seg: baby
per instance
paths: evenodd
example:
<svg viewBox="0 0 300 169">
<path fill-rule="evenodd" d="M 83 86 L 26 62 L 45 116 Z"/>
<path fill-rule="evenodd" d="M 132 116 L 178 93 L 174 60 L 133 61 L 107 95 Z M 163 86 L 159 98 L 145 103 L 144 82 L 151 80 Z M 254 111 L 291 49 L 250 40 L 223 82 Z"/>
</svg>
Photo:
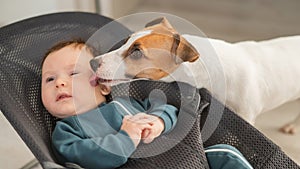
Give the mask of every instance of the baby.
<svg viewBox="0 0 300 169">
<path fill-rule="evenodd" d="M 114 98 L 113 102 L 107 103 L 106 98 L 110 93 L 110 87 L 96 82 L 92 80 L 94 75 L 90 67 L 89 62 L 94 56 L 94 52 L 93 48 L 86 45 L 84 41 L 78 40 L 73 40 L 60 43 L 51 48 L 46 54 L 42 63 L 42 101 L 46 109 L 54 116 L 60 118 L 56 125 L 52 136 L 52 140 L 54 151 L 59 157 L 61 163 L 70 162 L 75 163 L 87 168 L 114 168 L 120 166 L 126 162 L 128 158 L 135 150 L 141 140 L 146 143 L 150 143 L 157 137 L 163 133 L 171 131 L 175 125 L 177 120 L 177 108 L 171 105 L 166 104 L 161 98 L 154 99 L 136 100 L 132 98 Z"/>
</svg>

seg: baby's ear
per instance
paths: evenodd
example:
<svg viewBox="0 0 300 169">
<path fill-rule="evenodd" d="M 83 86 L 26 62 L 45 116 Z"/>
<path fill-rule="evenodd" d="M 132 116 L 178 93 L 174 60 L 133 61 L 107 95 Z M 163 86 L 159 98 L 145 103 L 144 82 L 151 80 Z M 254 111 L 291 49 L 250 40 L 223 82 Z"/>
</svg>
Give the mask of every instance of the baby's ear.
<svg viewBox="0 0 300 169">
<path fill-rule="evenodd" d="M 111 90 L 111 87 L 109 86 L 107 86 L 103 84 L 99 84 L 101 94 L 104 96 L 110 94 Z"/>
</svg>

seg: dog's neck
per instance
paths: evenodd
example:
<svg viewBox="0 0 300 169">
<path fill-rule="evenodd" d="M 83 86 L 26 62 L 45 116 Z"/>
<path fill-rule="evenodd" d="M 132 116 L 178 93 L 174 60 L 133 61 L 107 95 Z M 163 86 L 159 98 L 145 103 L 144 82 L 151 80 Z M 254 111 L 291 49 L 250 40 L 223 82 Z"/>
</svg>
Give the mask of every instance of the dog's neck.
<svg viewBox="0 0 300 169">
<path fill-rule="evenodd" d="M 190 63 L 182 63 L 177 69 L 168 76 L 165 77 L 160 80 L 167 82 L 171 82 L 175 81 L 184 82 L 197 87 L 198 88 L 205 87 L 206 85 L 204 84 L 206 80 L 200 81 L 196 80 L 199 78 L 194 76 L 198 76 L 200 75 L 196 75 L 189 67 Z M 204 76 L 203 79 L 205 79 Z"/>
</svg>

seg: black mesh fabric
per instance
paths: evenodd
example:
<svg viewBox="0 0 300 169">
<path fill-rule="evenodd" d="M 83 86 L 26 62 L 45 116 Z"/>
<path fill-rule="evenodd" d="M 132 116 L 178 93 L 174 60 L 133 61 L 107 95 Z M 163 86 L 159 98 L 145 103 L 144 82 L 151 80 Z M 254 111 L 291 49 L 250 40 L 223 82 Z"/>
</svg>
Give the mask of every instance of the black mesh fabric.
<svg viewBox="0 0 300 169">
<path fill-rule="evenodd" d="M 249 124 L 234 113 L 229 109 L 225 107 L 221 120 L 218 124 L 217 128 L 209 138 L 203 143 L 205 147 L 216 144 L 222 143 L 229 144 L 237 148 L 246 158 L 250 162 L 254 168 L 266 169 L 283 168 L 287 169 L 288 168 L 292 169 L 296 168 L 300 168 L 296 163 L 292 160 L 275 144 L 258 130 Z M 224 106 L 213 97 L 210 94 L 206 89 L 201 89 L 200 93 L 202 101 L 206 101 L 210 103 L 215 102 L 213 107 L 209 106 L 205 108 L 201 114 L 201 129 L 205 123 L 207 126 L 214 126 L 216 117 L 221 112 L 217 110 L 224 109 Z"/>
<path fill-rule="evenodd" d="M 152 144 L 139 146 L 134 155 L 138 157 L 143 155 L 150 150 L 156 151 L 160 148 L 165 148 L 168 143 L 174 144 L 166 152 L 153 156 L 138 158 L 131 158 L 122 168 L 208 168 L 204 154 L 203 147 L 220 143 L 224 143 L 232 145 L 239 149 L 254 167 L 263 169 L 274 168 L 300 168 L 281 149 L 257 130 L 232 112 L 212 97 L 206 89 L 195 89 L 187 84 L 177 83 L 167 83 L 156 81 L 145 81 L 141 80 L 115 86 L 112 93 L 112 98 L 121 95 L 131 95 L 137 98 L 146 98 L 155 88 L 164 92 L 168 102 L 180 108 L 178 123 L 172 132 L 165 136 L 157 138 Z M 49 115 L 42 105 L 40 95 L 40 64 L 42 57 L 48 48 L 59 41 L 77 37 L 87 39 L 102 26 L 111 21 L 111 19 L 95 14 L 76 12 L 66 12 L 46 15 L 29 19 L 0 28 L 0 63 L 1 95 L 0 109 L 44 168 L 60 168 L 54 165 L 57 161 L 51 149 L 50 136 L 56 119 Z M 107 35 L 113 39 L 131 33 L 124 26 L 120 25 L 112 30 L 108 30 Z M 204 140 L 203 135 L 208 126 L 214 127 L 221 113 L 221 121 L 217 123 L 217 127 L 209 138 Z M 99 48 L 105 53 L 113 41 L 105 41 Z M 200 100 L 199 106 L 191 107 L 196 103 Z M 181 139 L 182 134 L 187 134 Z"/>
<path fill-rule="evenodd" d="M 171 132 L 155 139 L 151 144 L 145 144 L 139 145 L 136 151 L 133 155 L 133 157 L 143 157 L 141 158 L 130 158 L 126 164 L 119 168 L 164 168 L 168 169 L 181 168 L 194 169 L 192 168 L 202 169 L 209 168 L 204 152 L 200 130 L 200 111 L 197 110 L 202 106 L 198 106 L 200 102 L 200 98 L 195 88 L 183 83 L 167 83 L 155 81 L 148 81 L 141 80 L 119 85 L 114 87 L 112 91 L 112 98 L 119 96 L 130 96 L 138 99 L 151 98 L 151 92 L 158 90 L 166 96 L 166 101 L 180 109 L 176 126 Z M 155 156 L 144 157 L 150 154 L 155 154 Z M 162 152 L 159 150 L 168 150 Z"/>
</svg>

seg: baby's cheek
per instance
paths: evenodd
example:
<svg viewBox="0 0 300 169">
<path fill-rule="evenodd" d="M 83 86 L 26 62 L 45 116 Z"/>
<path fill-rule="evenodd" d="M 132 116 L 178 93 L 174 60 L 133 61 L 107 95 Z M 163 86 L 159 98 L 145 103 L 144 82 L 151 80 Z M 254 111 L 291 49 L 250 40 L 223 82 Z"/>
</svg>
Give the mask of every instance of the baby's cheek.
<svg viewBox="0 0 300 169">
<path fill-rule="evenodd" d="M 51 101 L 50 103 L 49 95 L 47 98 L 45 93 L 44 92 L 42 95 L 42 102 L 45 108 L 48 110 L 50 107 Z"/>
</svg>

